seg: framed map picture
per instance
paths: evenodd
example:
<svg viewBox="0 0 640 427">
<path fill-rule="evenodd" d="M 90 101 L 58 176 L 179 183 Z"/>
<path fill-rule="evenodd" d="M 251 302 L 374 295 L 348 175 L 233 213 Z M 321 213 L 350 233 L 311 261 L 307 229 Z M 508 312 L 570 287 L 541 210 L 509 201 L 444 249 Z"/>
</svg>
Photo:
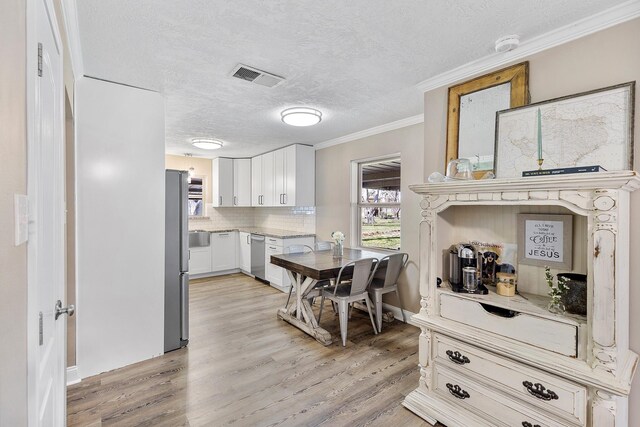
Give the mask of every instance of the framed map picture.
<svg viewBox="0 0 640 427">
<path fill-rule="evenodd" d="M 572 270 L 572 235 L 573 219 L 572 215 L 534 214 L 518 214 L 518 263 L 523 264 L 541 266 L 547 266 L 551 268 Z"/>
<path fill-rule="evenodd" d="M 633 117 L 635 82 L 619 85 L 537 103 L 496 113 L 495 174 L 497 178 L 521 177 L 523 171 L 558 169 L 585 166 L 599 166 L 608 171 L 633 169 Z"/>
</svg>

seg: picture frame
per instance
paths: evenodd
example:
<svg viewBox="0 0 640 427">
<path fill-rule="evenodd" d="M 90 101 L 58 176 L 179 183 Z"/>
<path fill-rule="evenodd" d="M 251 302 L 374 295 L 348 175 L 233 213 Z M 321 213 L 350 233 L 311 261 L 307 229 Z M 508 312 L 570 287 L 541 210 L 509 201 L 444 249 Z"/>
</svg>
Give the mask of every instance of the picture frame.
<svg viewBox="0 0 640 427">
<path fill-rule="evenodd" d="M 488 172 L 493 172 L 494 166 L 495 113 L 501 109 L 518 107 L 528 104 L 530 99 L 528 83 L 529 77 L 529 62 L 525 61 L 472 79 L 448 88 L 447 129 L 445 171 L 449 161 L 462 157 L 469 159 L 474 169 L 474 177 L 478 179 Z M 480 152 L 476 154 L 477 147 L 485 147 L 487 152 Z M 487 167 L 477 167 L 488 162 L 483 157 L 489 158 Z M 476 108 L 464 108 L 471 105 Z M 473 151 L 474 155 L 470 155 L 469 151 Z M 495 105 L 505 105 L 500 108 Z"/>
<path fill-rule="evenodd" d="M 540 266 L 548 266 L 555 269 L 572 270 L 572 264 L 573 216 L 569 214 L 518 214 L 518 263 L 527 265 Z"/>
<path fill-rule="evenodd" d="M 633 169 L 633 124 L 635 92 L 635 82 L 631 82 L 557 98 L 497 112 L 496 117 L 495 152 L 494 166 L 496 178 L 506 178 L 521 177 L 525 171 L 548 170 L 556 170 L 592 166 L 599 166 L 608 171 Z"/>
</svg>

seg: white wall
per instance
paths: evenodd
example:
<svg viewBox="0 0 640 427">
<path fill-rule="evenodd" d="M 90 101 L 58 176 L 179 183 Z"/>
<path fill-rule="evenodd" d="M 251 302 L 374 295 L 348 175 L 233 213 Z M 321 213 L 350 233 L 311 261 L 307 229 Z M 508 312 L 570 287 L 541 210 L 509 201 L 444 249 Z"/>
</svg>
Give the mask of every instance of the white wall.
<svg viewBox="0 0 640 427">
<path fill-rule="evenodd" d="M 82 77 L 76 83 L 76 95 L 77 263 L 77 363 L 79 374 L 83 378 L 162 354 L 164 337 L 164 114 L 162 97 L 158 93 Z"/>
<path fill-rule="evenodd" d="M 420 197 L 408 189 L 409 185 L 424 182 L 424 153 L 423 124 L 417 124 L 341 144 L 316 151 L 316 232 L 318 240 L 330 240 L 330 236 L 333 231 L 340 230 L 344 232 L 346 237 L 345 246 L 352 246 L 351 237 L 351 161 L 400 153 L 401 161 L 401 189 L 402 193 L 401 204 L 401 251 L 409 254 L 409 263 L 399 279 L 400 292 L 402 301 L 401 306 L 406 310 L 417 313 L 420 307 L 419 282 L 419 239 L 418 228 L 421 218 L 419 205 Z M 384 302 L 397 306 L 398 302 L 394 294 L 388 294 L 384 296 Z"/>
<path fill-rule="evenodd" d="M 27 167 L 26 100 L 26 4 L 24 0 L 12 1 L 0 1 L 0 74 L 0 158 L 2 162 L 0 169 L 0 337 L 3 344 L 0 348 L 0 426 L 24 426 L 27 422 L 27 245 L 14 246 L 14 194 L 27 194 L 26 171 Z"/>
</svg>

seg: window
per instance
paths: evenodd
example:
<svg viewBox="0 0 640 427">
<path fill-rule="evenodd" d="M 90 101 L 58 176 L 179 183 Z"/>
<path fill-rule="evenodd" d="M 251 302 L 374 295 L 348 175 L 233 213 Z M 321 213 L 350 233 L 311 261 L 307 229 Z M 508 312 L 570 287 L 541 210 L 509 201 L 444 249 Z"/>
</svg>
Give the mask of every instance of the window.
<svg viewBox="0 0 640 427">
<path fill-rule="evenodd" d="M 358 197 L 356 213 L 356 221 L 359 246 L 365 248 L 378 248 L 396 250 L 400 250 L 401 210 L 401 162 L 399 157 L 383 159 L 357 163 L 358 177 L 357 187 L 358 191 Z"/>
</svg>

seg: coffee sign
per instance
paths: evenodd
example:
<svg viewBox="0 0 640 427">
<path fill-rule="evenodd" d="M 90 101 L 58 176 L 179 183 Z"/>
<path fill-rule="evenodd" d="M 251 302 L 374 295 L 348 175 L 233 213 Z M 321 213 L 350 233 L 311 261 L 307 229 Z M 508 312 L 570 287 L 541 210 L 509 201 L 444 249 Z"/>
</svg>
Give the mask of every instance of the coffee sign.
<svg viewBox="0 0 640 427">
<path fill-rule="evenodd" d="M 564 268 L 571 269 L 571 247 L 572 215 L 519 214 L 519 262 L 524 264 L 546 266 L 553 268 Z"/>
</svg>

